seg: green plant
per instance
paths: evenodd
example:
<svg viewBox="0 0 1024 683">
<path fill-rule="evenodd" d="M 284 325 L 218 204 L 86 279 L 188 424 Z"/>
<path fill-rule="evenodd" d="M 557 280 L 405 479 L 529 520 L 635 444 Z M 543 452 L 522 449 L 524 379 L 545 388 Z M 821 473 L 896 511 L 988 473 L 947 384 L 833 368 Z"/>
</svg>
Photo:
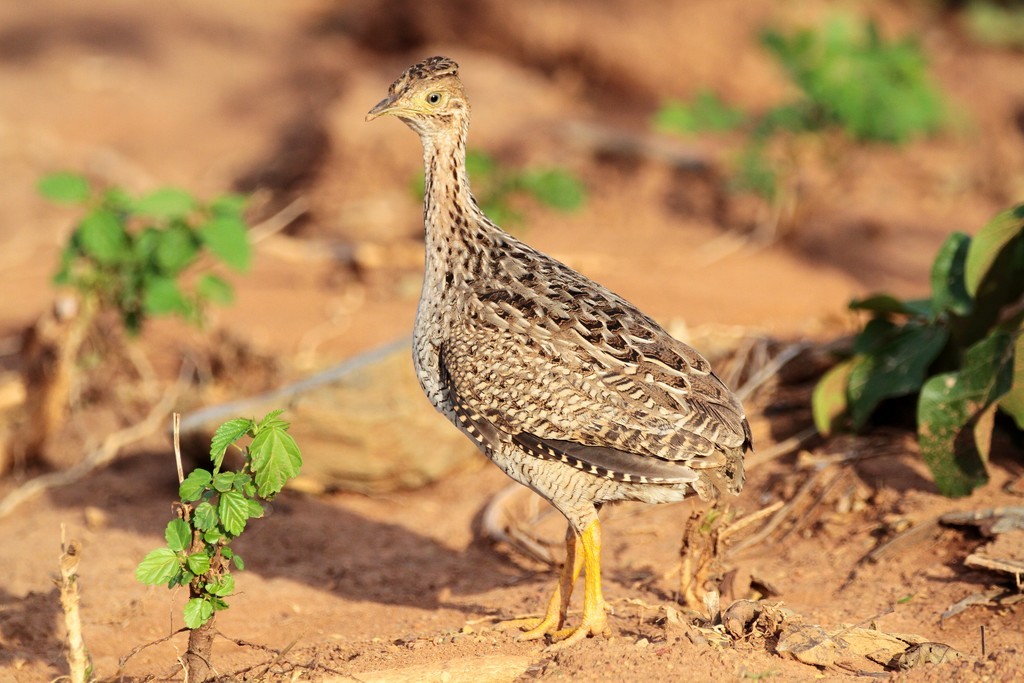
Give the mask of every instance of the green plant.
<svg viewBox="0 0 1024 683">
<path fill-rule="evenodd" d="M 853 355 L 830 370 L 817 385 L 812 399 L 815 423 L 822 435 L 838 428 L 862 429 L 885 400 L 916 395 L 917 434 L 921 452 L 941 492 L 950 496 L 965 495 L 987 480 L 986 467 L 998 410 L 1008 415 L 1018 430 L 1024 430 L 1024 203 L 997 215 L 972 238 L 959 232 L 950 236 L 942 246 L 931 269 L 931 298 L 905 301 L 884 293 L 850 303 L 851 309 L 871 313 L 871 317 L 854 341 Z"/>
<path fill-rule="evenodd" d="M 790 113 L 795 114 L 803 129 L 813 130 L 837 124 L 856 140 L 901 143 L 918 134 L 935 132 L 941 125 L 943 117 L 942 99 L 928 80 L 926 61 L 917 43 L 909 38 L 892 42 L 882 39 L 873 21 L 857 26 L 848 20 L 836 18 L 820 30 L 803 29 L 789 34 L 767 29 L 761 36 L 762 43 L 776 58 L 803 93 L 803 98 L 789 106 Z"/>
<path fill-rule="evenodd" d="M 1024 5 L 1018 2 L 1000 3 L 984 0 L 975 0 L 968 3 L 964 10 L 964 17 L 968 31 L 975 40 L 986 45 L 1018 49 L 1024 48 Z"/>
<path fill-rule="evenodd" d="M 466 163 L 474 194 L 482 210 L 499 225 L 513 225 L 522 221 L 522 216 L 513 206 L 511 200 L 515 194 L 527 195 L 546 207 L 565 212 L 576 211 L 586 202 L 586 192 L 584 186 L 573 174 L 561 168 L 511 169 L 501 166 L 492 156 L 477 150 L 468 150 Z M 422 197 L 424 190 L 424 178 L 421 172 L 414 184 L 414 193 L 417 198 Z"/>
<path fill-rule="evenodd" d="M 683 134 L 691 134 L 703 132 L 719 132 L 733 130 L 746 123 L 748 116 L 741 110 L 730 106 L 723 102 L 715 92 L 702 88 L 692 101 L 669 100 L 658 109 L 654 117 L 654 125 L 658 130 Z"/>
<path fill-rule="evenodd" d="M 90 307 L 118 311 L 127 331 L 137 333 L 149 317 L 173 313 L 193 322 L 198 321 L 206 303 L 228 304 L 234 294 L 229 282 L 211 273 L 201 274 L 190 287 L 183 276 L 206 253 L 239 272 L 249 269 L 251 249 L 242 213 L 246 199 L 226 194 L 204 205 L 186 191 L 172 188 L 163 188 L 137 198 L 118 188 L 95 191 L 81 175 L 60 172 L 40 179 L 39 192 L 52 201 L 80 205 L 86 210 L 64 249 L 55 282 L 76 289 Z"/>
<path fill-rule="evenodd" d="M 244 569 L 244 561 L 231 548 L 231 542 L 245 530 L 248 520 L 262 516 L 264 509 L 260 501 L 269 501 L 279 493 L 288 481 L 298 475 L 302 462 L 300 451 L 288 431 L 290 424 L 278 418 L 283 411 L 278 410 L 270 413 L 257 423 L 254 419 L 238 418 L 221 424 L 212 436 L 210 452 L 212 470 L 197 468 L 181 481 L 179 489 L 180 501 L 175 504 L 176 515 L 165 528 L 166 545 L 147 554 L 137 567 L 135 573 L 137 580 L 148 585 L 189 586 L 189 598 L 184 608 L 184 625 L 191 630 L 189 650 L 193 651 L 193 637 L 199 628 L 209 633 L 215 613 L 228 607 L 226 599 L 235 592 L 235 580 L 229 569 L 231 563 L 238 569 Z M 233 446 L 242 454 L 243 464 L 239 471 L 221 470 L 227 450 Z M 251 439 L 246 447 L 238 444 L 243 438 Z M 201 642 L 205 639 L 202 634 L 195 638 Z M 209 651 L 203 655 L 209 661 Z"/>
</svg>

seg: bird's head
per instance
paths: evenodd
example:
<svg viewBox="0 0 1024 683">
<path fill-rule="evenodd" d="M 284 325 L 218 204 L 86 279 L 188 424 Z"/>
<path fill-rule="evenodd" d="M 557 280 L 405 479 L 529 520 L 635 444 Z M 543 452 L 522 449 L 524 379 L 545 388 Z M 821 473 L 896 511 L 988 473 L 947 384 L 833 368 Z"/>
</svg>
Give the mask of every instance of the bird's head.
<svg viewBox="0 0 1024 683">
<path fill-rule="evenodd" d="M 395 115 L 421 135 L 428 135 L 457 127 L 468 116 L 469 106 L 462 84 L 458 76 L 458 65 L 447 57 L 435 56 L 409 67 L 389 88 L 387 97 L 371 109 L 366 116 L 367 122 L 385 115 Z"/>
</svg>

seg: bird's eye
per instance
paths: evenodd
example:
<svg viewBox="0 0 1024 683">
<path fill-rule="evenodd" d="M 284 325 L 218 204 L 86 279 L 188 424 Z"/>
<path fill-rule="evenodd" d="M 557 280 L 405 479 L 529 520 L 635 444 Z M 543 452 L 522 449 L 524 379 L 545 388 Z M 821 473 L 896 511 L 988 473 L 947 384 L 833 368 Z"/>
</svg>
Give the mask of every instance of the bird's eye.
<svg viewBox="0 0 1024 683">
<path fill-rule="evenodd" d="M 426 99 L 428 103 L 434 105 L 438 104 L 441 100 L 442 97 L 440 92 L 433 92 L 428 95 Z"/>
</svg>

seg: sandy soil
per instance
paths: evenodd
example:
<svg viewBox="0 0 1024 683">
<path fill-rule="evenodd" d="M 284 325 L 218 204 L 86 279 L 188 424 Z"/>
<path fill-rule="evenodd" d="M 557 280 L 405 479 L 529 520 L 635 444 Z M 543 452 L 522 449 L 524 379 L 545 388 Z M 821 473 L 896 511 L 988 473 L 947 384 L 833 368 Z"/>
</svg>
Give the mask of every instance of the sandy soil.
<svg viewBox="0 0 1024 683">
<path fill-rule="evenodd" d="M 659 161 L 597 155 L 571 124 L 589 124 L 645 137 L 656 102 L 713 86 L 726 100 L 756 111 L 777 103 L 791 91 L 752 37 L 765 24 L 790 25 L 825 15 L 832 3 L 781 4 L 765 0 L 700 0 L 667 8 L 634 0 L 595 3 L 585 12 L 565 3 L 295 1 L 138 3 L 114 0 L 99 8 L 62 0 L 0 4 L 0 293 L 1 371 L 17 369 L 19 336 L 55 299 L 49 279 L 74 215 L 37 198 L 33 185 L 43 172 L 69 168 L 139 191 L 170 184 L 207 197 L 232 187 L 257 188 L 257 221 L 298 200 L 308 209 L 298 222 L 258 244 L 253 273 L 236 278 L 237 303 L 213 314 L 209 328 L 242 340 L 250 356 L 278 360 L 181 398 L 180 409 L 215 402 L 302 375 L 410 333 L 421 269 L 420 207 L 408 188 L 420 165 L 418 140 L 395 121 L 364 125 L 363 117 L 403 67 L 431 53 L 447 54 L 459 61 L 475 109 L 471 143 L 510 164 L 563 164 L 584 179 L 590 193 L 586 209 L 567 216 L 524 204 L 523 238 L 621 293 L 681 335 L 734 341 L 741 334 L 824 341 L 851 329 L 844 305 L 851 297 L 885 288 L 904 295 L 923 293 L 932 256 L 949 231 L 972 231 L 1024 193 L 1024 56 L 971 45 L 955 18 L 935 16 L 927 3 L 842 3 L 875 16 L 887 32 L 917 31 L 949 100 L 953 124 L 943 136 L 893 149 L 816 138 L 795 144 L 788 208 L 777 223 L 759 203 L 724 194 L 706 174 L 675 171 Z M 694 504 L 608 510 L 605 591 L 614 610 L 610 636 L 555 654 L 494 628 L 494 621 L 542 610 L 554 570 L 505 548 L 474 541 L 472 521 L 507 480 L 484 460 L 424 489 L 377 496 L 284 494 L 237 545 L 248 563 L 230 608 L 219 617 L 216 668 L 229 679 L 318 680 L 412 667 L 404 680 L 481 680 L 483 661 L 496 666 L 504 680 L 840 680 L 857 675 L 841 667 L 818 669 L 782 656 L 756 637 L 721 648 L 666 617 L 676 602 L 681 532 Z M 938 497 L 907 433 L 880 430 L 865 439 L 818 445 L 814 454 L 754 462 L 736 509 L 748 513 L 809 490 L 815 502 L 773 534 L 730 560 L 740 575 L 754 576 L 802 620 L 831 629 L 858 623 L 947 643 L 966 658 L 898 675 L 905 681 L 1024 679 L 1021 605 L 978 606 L 941 620 L 951 604 L 994 586 L 995 578 L 962 563 L 985 540 L 970 531 L 940 527 L 873 563 L 864 557 L 900 530 L 946 512 L 1020 505 L 1020 461 L 1005 443 L 992 464 L 992 482 L 965 500 Z M 179 679 L 183 634 L 143 650 L 119 668 L 119 658 L 178 629 L 185 595 L 142 587 L 132 576 L 137 561 L 160 541 L 176 482 L 167 439 L 157 435 L 130 447 L 109 467 L 25 503 L 0 524 L 0 679 L 44 682 L 65 673 L 63 624 L 54 584 L 61 525 L 82 542 L 81 583 L 85 637 L 98 678 Z M 216 355 L 221 337 L 161 322 L 137 342 L 164 387 L 172 383 L 183 354 Z M 751 409 L 759 453 L 807 425 L 806 386 L 759 394 Z M 60 461 L 65 465 L 144 411 L 108 403 L 74 426 Z M 658 142 L 720 168 L 734 139 L 710 137 Z M 35 465 L 0 479 L 0 495 L 40 472 Z M 847 464 L 821 465 L 823 455 L 868 452 Z M 114 404 L 133 387 L 118 387 L 104 395 Z"/>
</svg>

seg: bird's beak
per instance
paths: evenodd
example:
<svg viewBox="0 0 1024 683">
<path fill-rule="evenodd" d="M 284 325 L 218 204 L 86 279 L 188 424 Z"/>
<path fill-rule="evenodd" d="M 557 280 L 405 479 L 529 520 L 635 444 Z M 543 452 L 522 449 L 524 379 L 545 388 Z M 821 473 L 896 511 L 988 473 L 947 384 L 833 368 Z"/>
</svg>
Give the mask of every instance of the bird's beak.
<svg viewBox="0 0 1024 683">
<path fill-rule="evenodd" d="M 395 98 L 389 97 L 383 100 L 373 107 L 367 114 L 365 118 L 365 121 L 369 122 L 381 116 L 392 112 L 395 102 Z"/>
</svg>

